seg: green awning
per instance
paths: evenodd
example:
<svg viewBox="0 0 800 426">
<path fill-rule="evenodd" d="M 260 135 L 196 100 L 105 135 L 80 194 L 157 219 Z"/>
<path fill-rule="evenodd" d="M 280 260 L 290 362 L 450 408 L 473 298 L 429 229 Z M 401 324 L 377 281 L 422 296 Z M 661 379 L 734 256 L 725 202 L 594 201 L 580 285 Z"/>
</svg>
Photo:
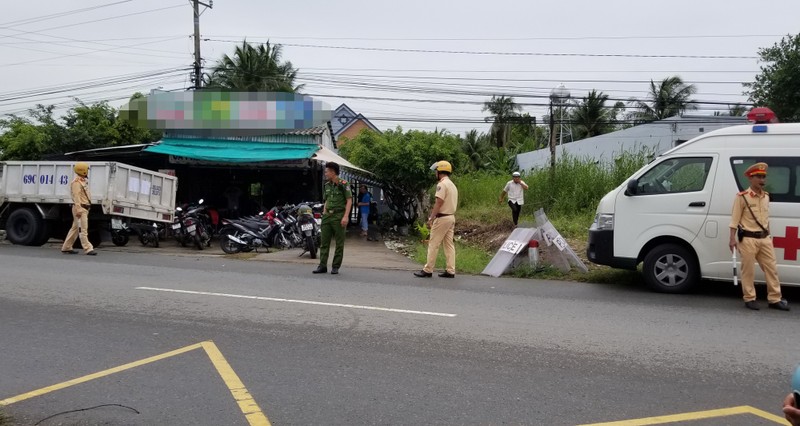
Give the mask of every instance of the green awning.
<svg viewBox="0 0 800 426">
<path fill-rule="evenodd" d="M 285 160 L 298 160 L 311 158 L 314 153 L 321 148 L 316 144 L 279 143 L 207 139 L 186 139 L 164 138 L 158 144 L 148 147 L 143 151 L 214 162 L 249 163 Z"/>
</svg>

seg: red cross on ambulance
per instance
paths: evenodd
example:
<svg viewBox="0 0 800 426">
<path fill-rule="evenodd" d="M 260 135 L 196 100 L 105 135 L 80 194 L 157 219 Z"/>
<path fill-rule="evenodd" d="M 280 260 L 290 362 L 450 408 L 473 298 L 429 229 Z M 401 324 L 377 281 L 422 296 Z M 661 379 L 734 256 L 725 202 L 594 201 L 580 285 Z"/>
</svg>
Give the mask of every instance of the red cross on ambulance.
<svg viewBox="0 0 800 426">
<path fill-rule="evenodd" d="M 783 260 L 794 261 L 798 260 L 798 251 L 800 251 L 800 228 L 796 226 L 787 226 L 785 232 L 784 237 L 773 236 L 773 243 L 775 248 L 782 248 L 784 252 Z"/>
</svg>

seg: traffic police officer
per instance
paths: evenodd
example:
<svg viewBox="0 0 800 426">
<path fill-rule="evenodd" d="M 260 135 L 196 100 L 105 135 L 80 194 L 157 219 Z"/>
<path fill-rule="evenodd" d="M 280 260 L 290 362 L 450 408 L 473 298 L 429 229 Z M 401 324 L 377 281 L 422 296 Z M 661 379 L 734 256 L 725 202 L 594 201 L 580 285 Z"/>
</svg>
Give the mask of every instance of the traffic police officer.
<svg viewBox="0 0 800 426">
<path fill-rule="evenodd" d="M 440 245 L 443 243 L 446 261 L 446 271 L 439 274 L 439 277 L 448 278 L 455 278 L 455 248 L 454 244 L 455 214 L 458 202 L 458 190 L 450 178 L 452 171 L 452 165 L 446 161 L 438 161 L 431 166 L 431 170 L 436 172 L 438 182 L 436 192 L 436 201 L 427 223 L 431 229 L 430 238 L 428 245 L 427 262 L 421 271 L 415 272 L 415 276 L 423 278 L 431 277 L 434 269 Z"/>
<path fill-rule="evenodd" d="M 66 254 L 77 254 L 77 251 L 72 248 L 79 235 L 83 250 L 88 255 L 96 255 L 97 253 L 88 239 L 88 216 L 91 205 L 88 183 L 89 164 L 83 162 L 75 163 L 74 170 L 76 176 L 70 186 L 70 190 L 73 203 L 72 207 L 73 223 L 64 242 L 61 251 Z"/>
<path fill-rule="evenodd" d="M 753 310 L 758 310 L 754 284 L 755 262 L 757 261 L 765 274 L 768 291 L 769 308 L 786 311 L 790 309 L 787 301 L 782 298 L 779 278 L 777 272 L 776 261 L 772 239 L 769 232 L 769 194 L 764 190 L 768 167 L 767 163 L 759 162 L 746 169 L 745 176 L 750 180 L 750 187 L 746 190 L 738 193 L 735 198 L 730 225 L 730 239 L 729 246 L 732 251 L 738 249 L 741 258 L 742 282 L 743 297 L 746 307 Z"/>
<path fill-rule="evenodd" d="M 325 168 L 325 176 L 327 180 L 324 186 L 324 207 L 321 230 L 320 263 L 313 273 L 318 274 L 327 272 L 327 263 L 330 252 L 331 239 L 335 236 L 336 248 L 331 273 L 337 275 L 343 261 L 345 233 L 349 220 L 349 216 L 352 205 L 352 193 L 347 182 L 338 178 L 340 167 L 336 162 L 327 162 Z"/>
</svg>

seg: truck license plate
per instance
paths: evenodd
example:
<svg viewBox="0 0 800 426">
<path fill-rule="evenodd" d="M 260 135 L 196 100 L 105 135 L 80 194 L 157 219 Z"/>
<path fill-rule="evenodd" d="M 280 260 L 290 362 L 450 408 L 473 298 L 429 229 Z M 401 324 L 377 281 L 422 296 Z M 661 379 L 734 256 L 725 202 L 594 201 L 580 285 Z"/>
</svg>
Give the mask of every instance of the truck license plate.
<svg viewBox="0 0 800 426">
<path fill-rule="evenodd" d="M 313 224 L 308 223 L 310 224 L 305 224 L 301 225 L 301 230 L 304 231 L 308 231 L 313 229 Z"/>
<path fill-rule="evenodd" d="M 196 230 L 196 225 L 189 225 L 186 230 L 190 233 L 194 233 Z"/>
<path fill-rule="evenodd" d="M 123 223 L 121 219 L 112 218 L 111 221 L 111 225 L 112 229 L 116 230 L 120 230 L 123 229 Z"/>
</svg>

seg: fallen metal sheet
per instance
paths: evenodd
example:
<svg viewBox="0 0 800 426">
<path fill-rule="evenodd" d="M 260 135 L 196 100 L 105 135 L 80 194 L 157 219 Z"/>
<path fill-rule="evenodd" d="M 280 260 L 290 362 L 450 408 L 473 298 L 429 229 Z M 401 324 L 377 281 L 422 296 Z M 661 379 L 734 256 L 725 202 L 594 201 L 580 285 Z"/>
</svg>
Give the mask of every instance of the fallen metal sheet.
<svg viewBox="0 0 800 426">
<path fill-rule="evenodd" d="M 534 237 L 537 231 L 537 228 L 516 228 L 504 242 L 501 247 L 483 271 L 482 274 L 494 277 L 499 277 L 505 273 L 513 263 L 515 258 L 527 248 L 529 243 Z"/>
<path fill-rule="evenodd" d="M 573 265 L 584 273 L 588 272 L 588 268 L 569 245 L 563 237 L 551 223 L 542 209 L 535 213 L 537 224 L 542 232 L 545 243 L 547 247 L 552 247 L 558 250 L 551 250 L 556 253 L 556 256 L 562 256 L 566 261 L 568 265 Z M 568 267 L 564 273 L 569 271 Z"/>
</svg>

